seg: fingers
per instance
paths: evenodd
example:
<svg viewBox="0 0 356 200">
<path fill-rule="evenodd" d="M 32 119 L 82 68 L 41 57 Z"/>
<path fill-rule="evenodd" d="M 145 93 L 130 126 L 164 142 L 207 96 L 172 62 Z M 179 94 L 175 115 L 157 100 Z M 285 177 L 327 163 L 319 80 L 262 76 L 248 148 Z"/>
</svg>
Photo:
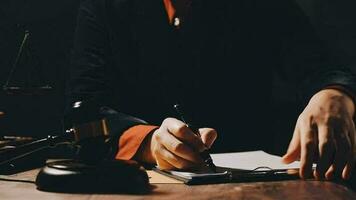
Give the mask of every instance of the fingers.
<svg viewBox="0 0 356 200">
<path fill-rule="evenodd" d="M 166 170 L 171 170 L 175 168 L 174 166 L 173 166 L 165 160 L 160 156 L 157 156 L 156 158 L 156 162 L 159 169 Z"/>
<path fill-rule="evenodd" d="M 179 120 L 172 118 L 167 118 L 164 122 L 165 125 L 169 133 L 173 135 L 178 139 L 187 144 L 191 147 L 195 149 L 200 152 L 202 152 L 207 149 L 206 148 L 200 137 L 193 133 L 192 130 L 187 127 L 186 124 Z"/>
<path fill-rule="evenodd" d="M 295 161 L 299 158 L 300 154 L 300 132 L 298 127 L 296 127 L 294 131 L 294 133 L 291 141 L 288 148 L 287 152 L 282 158 L 282 162 L 285 162 L 283 163 L 288 164 Z"/>
<path fill-rule="evenodd" d="M 214 129 L 208 128 L 203 128 L 199 129 L 199 130 L 201 137 L 202 140 L 206 147 L 208 147 L 210 149 L 212 145 L 213 144 L 217 137 L 217 133 Z"/>
<path fill-rule="evenodd" d="M 161 169 L 171 170 L 174 169 L 187 169 L 192 168 L 197 164 L 195 164 L 176 155 L 175 155 L 166 149 L 165 148 L 161 148 L 161 150 L 156 154 L 158 167 Z"/>
<path fill-rule="evenodd" d="M 351 177 L 351 173 L 354 168 L 356 160 L 356 151 L 355 142 L 356 136 L 355 125 L 353 121 L 352 120 L 350 127 L 349 134 L 351 146 L 351 155 L 348 159 L 347 163 L 342 173 L 342 178 L 346 180 L 347 180 Z"/>
<path fill-rule="evenodd" d="M 342 178 L 347 180 L 348 179 L 351 177 L 351 173 L 354 168 L 356 160 L 356 146 L 355 148 L 356 136 L 355 125 L 353 121 L 351 120 L 350 124 L 349 135 L 351 146 L 351 153 L 350 157 L 349 157 L 346 165 L 342 173 Z"/>
<path fill-rule="evenodd" d="M 317 131 L 311 124 L 313 123 L 308 121 L 298 121 L 295 131 L 287 152 L 283 157 L 283 162 L 288 163 L 292 162 L 298 159 L 299 154 L 300 156 L 300 177 L 305 179 L 311 176 L 313 169 L 313 164 L 314 158 L 317 158 L 317 166 L 314 172 L 314 177 L 320 180 L 324 179 L 331 180 L 336 176 L 338 177 L 342 176 L 343 179 L 347 179 L 351 176 L 351 172 L 355 161 L 355 153 L 353 151 L 355 140 L 355 130 L 354 125 L 349 125 L 342 122 L 342 126 L 332 125 L 324 123 L 315 124 L 314 126 L 317 127 Z M 342 129 L 347 131 L 337 131 Z"/>
<path fill-rule="evenodd" d="M 326 172 L 325 175 L 326 180 L 330 180 L 334 179 L 335 164 L 332 164 Z M 316 170 L 314 176 L 316 177 L 320 177 L 320 175 L 316 173 Z M 319 179 L 320 181 L 320 178 L 316 178 Z"/>
<path fill-rule="evenodd" d="M 206 150 L 205 143 L 209 146 L 213 143 L 217 136 L 217 134 L 215 130 L 207 128 L 201 129 L 202 138 L 196 135 L 182 122 L 176 119 L 171 118 L 167 118 L 162 124 L 160 128 L 152 135 L 152 144 L 154 144 L 152 150 L 154 156 L 157 163 L 161 168 L 166 169 L 174 168 L 175 169 L 186 169 L 193 168 L 193 166 L 197 166 L 203 163 L 203 161 L 198 151 L 202 151 Z"/>
<path fill-rule="evenodd" d="M 282 161 L 287 164 L 292 162 L 296 160 L 300 157 L 300 172 L 299 170 L 300 177 L 305 179 L 310 177 L 312 173 L 313 157 L 316 150 L 317 142 L 316 132 L 312 128 L 310 121 L 300 119 L 302 118 L 298 119 L 296 127 L 294 131 L 293 137 L 288 148 L 287 153 L 283 156 Z"/>
<path fill-rule="evenodd" d="M 176 155 L 184 159 L 188 160 L 192 162 L 197 163 L 201 162 L 201 159 L 198 152 L 189 147 L 188 145 L 179 140 L 168 132 L 163 132 L 163 133 L 156 135 L 154 135 L 154 139 L 158 141 L 164 148 Z M 164 149 L 159 147 L 158 151 L 162 151 Z M 161 152 L 156 152 L 156 154 L 163 155 L 159 153 Z"/>
<path fill-rule="evenodd" d="M 172 118 L 166 118 L 163 122 L 160 128 L 153 133 L 151 141 L 152 146 L 151 151 L 159 167 L 163 169 L 193 169 L 196 165 L 196 167 L 200 166 L 203 162 L 199 152 L 201 152 L 205 150 L 212 145 L 218 135 L 214 129 L 207 128 L 203 128 L 199 130 L 201 136 L 198 136 L 189 129 L 186 124 L 176 119 Z"/>
<path fill-rule="evenodd" d="M 319 125 L 318 130 L 318 138 L 319 142 L 318 146 L 319 154 L 319 161 L 318 161 L 316 170 L 315 174 L 315 178 L 320 179 L 324 179 L 326 171 L 329 169 L 333 162 L 334 152 L 335 152 L 334 137 L 333 129 L 326 125 Z"/>
<path fill-rule="evenodd" d="M 351 173 L 353 168 L 355 164 L 355 157 L 356 153 L 355 142 L 355 136 L 356 132 L 355 131 L 355 127 L 354 122 L 351 121 L 350 123 L 349 134 L 348 134 L 350 145 L 350 149 L 349 154 L 347 158 L 346 166 L 343 169 L 341 173 L 342 178 L 346 180 L 347 180 L 351 177 Z"/>
<path fill-rule="evenodd" d="M 345 179 L 350 176 L 351 170 L 354 165 L 356 152 L 355 149 L 355 126 L 353 121 L 353 117 L 355 110 L 355 106 L 352 100 L 341 92 L 336 90 L 322 90 L 313 96 L 299 118 L 297 124 L 300 130 L 300 145 L 301 167 L 300 174 L 303 178 L 308 177 L 312 169 L 312 163 L 313 159 L 318 163 L 313 175 L 318 179 L 329 179 L 342 176 Z M 294 141 L 295 133 L 287 153 L 284 157 L 284 161 L 292 161 L 295 156 L 291 156 L 292 152 L 296 152 L 298 143 Z"/>
<path fill-rule="evenodd" d="M 338 134 L 337 134 L 335 142 L 336 142 L 336 150 L 334 163 L 335 165 L 335 172 L 333 172 L 339 176 L 341 176 L 344 168 L 345 168 L 348 161 L 348 160 L 352 158 L 351 145 L 349 137 L 347 132 L 342 132 Z"/>
<path fill-rule="evenodd" d="M 333 137 L 335 152 L 332 156 L 333 156 L 332 164 L 326 172 L 325 177 L 327 180 L 331 180 L 334 178 L 340 178 L 347 179 L 351 176 L 351 172 L 354 165 L 354 151 L 353 153 L 355 131 L 353 121 L 348 123 L 343 123 L 342 126 L 334 126 L 334 137 Z"/>
<path fill-rule="evenodd" d="M 317 144 L 316 134 L 309 124 L 305 124 L 301 126 L 301 140 L 300 169 L 300 177 L 304 179 L 311 177 L 312 174 L 313 156 L 315 152 Z"/>
<path fill-rule="evenodd" d="M 346 180 L 350 179 L 352 170 L 354 166 L 354 161 L 355 163 L 354 159 L 350 160 L 349 160 L 346 165 L 342 172 L 342 178 Z"/>
</svg>

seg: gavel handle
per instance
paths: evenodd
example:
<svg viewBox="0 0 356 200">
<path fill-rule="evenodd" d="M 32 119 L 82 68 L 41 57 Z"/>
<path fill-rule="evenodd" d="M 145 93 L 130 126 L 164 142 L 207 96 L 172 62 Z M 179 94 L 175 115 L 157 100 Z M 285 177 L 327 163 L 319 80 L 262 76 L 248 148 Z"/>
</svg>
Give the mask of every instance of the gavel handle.
<svg viewBox="0 0 356 200">
<path fill-rule="evenodd" d="M 34 141 L 30 143 L 19 146 L 14 149 L 10 149 L 2 152 L 0 154 L 0 168 L 5 165 L 8 165 L 17 160 L 32 154 L 57 145 L 58 143 L 65 142 L 69 142 L 71 138 L 70 139 L 70 135 L 58 135 L 56 136 L 49 136 L 46 138 L 41 139 Z"/>
</svg>

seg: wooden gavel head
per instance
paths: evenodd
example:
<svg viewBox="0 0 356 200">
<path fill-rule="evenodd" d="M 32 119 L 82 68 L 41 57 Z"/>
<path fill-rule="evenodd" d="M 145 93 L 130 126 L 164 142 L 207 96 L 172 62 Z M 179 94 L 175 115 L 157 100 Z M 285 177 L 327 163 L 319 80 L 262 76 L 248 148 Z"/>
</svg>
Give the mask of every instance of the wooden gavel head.
<svg viewBox="0 0 356 200">
<path fill-rule="evenodd" d="M 71 126 L 65 133 L 71 135 L 75 143 L 76 147 L 78 147 L 77 158 L 85 162 L 92 163 L 98 162 L 105 159 L 109 160 L 113 159 L 117 150 L 117 142 L 119 136 L 115 135 L 111 129 L 107 120 L 100 110 L 102 108 L 98 104 L 91 102 L 83 102 L 79 101 L 74 103 L 71 111 L 69 119 Z"/>
</svg>

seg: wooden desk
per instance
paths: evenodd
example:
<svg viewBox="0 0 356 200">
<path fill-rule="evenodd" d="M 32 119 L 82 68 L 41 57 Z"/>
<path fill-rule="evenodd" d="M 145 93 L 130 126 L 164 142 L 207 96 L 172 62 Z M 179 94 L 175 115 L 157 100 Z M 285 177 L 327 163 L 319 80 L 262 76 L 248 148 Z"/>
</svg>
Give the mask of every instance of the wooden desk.
<svg viewBox="0 0 356 200">
<path fill-rule="evenodd" d="M 36 186 L 30 183 L 8 182 L 0 181 L 0 200 L 24 199 L 55 200 L 60 200 L 64 199 L 73 200 L 120 199 L 175 199 L 179 200 L 198 199 L 242 199 L 246 200 L 251 199 L 255 200 L 260 199 L 272 199 L 295 200 L 307 199 L 328 200 L 356 200 L 356 194 L 352 191 L 343 186 L 328 182 L 294 180 L 293 181 L 255 183 L 242 183 L 209 185 L 199 186 L 187 186 L 183 184 L 154 184 L 156 187 L 151 194 L 145 195 L 122 195 L 118 194 L 113 195 L 99 194 L 64 194 L 43 192 L 36 190 Z M 12 176 L 13 179 L 19 179 L 34 180 L 38 170 L 33 170 Z"/>
</svg>

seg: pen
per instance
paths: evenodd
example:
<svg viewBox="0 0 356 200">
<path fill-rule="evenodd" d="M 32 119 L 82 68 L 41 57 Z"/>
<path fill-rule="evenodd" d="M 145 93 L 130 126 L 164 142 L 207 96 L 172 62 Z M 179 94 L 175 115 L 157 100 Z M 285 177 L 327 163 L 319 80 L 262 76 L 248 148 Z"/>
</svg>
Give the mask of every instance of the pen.
<svg viewBox="0 0 356 200">
<path fill-rule="evenodd" d="M 192 125 L 192 124 L 187 122 L 185 119 L 182 111 L 179 104 L 175 104 L 174 107 L 175 111 L 176 111 L 180 118 L 186 125 L 189 128 L 193 131 L 193 133 L 200 137 L 202 137 L 201 136 L 198 129 L 193 126 Z M 207 149 L 200 153 L 201 158 L 204 160 L 205 165 L 209 168 L 214 172 L 216 172 L 216 168 L 215 164 L 214 164 L 209 152 L 208 148 L 205 148 Z"/>
</svg>

